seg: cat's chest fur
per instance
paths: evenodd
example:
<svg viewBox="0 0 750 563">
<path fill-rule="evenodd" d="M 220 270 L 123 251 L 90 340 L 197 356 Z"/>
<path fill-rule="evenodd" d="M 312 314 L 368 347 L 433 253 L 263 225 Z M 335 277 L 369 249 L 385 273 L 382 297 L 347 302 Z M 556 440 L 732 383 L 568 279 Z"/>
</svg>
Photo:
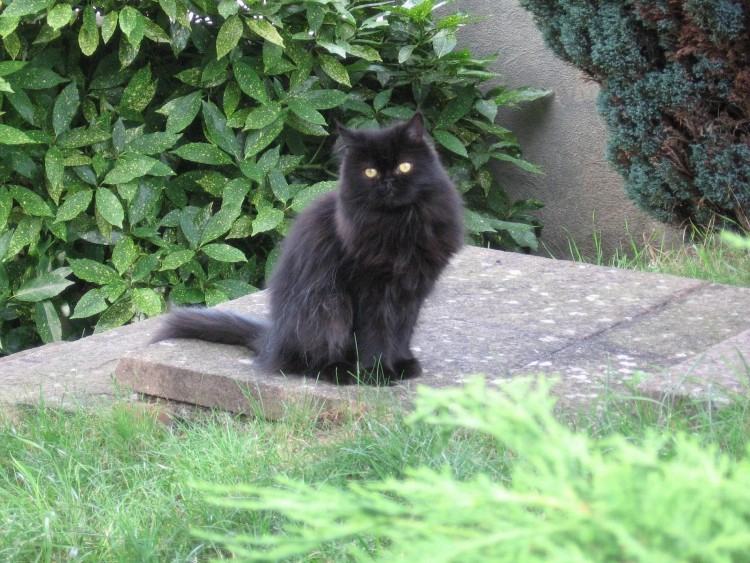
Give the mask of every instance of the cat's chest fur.
<svg viewBox="0 0 750 563">
<path fill-rule="evenodd" d="M 425 217 L 418 206 L 410 206 L 396 212 L 392 211 L 381 214 L 373 214 L 369 217 L 356 223 L 346 218 L 341 210 L 337 213 L 337 231 L 343 246 L 345 259 L 348 263 L 349 267 L 374 276 L 402 277 L 408 275 L 420 267 L 425 258 L 425 253 L 431 245 L 430 240 L 434 228 Z"/>
</svg>

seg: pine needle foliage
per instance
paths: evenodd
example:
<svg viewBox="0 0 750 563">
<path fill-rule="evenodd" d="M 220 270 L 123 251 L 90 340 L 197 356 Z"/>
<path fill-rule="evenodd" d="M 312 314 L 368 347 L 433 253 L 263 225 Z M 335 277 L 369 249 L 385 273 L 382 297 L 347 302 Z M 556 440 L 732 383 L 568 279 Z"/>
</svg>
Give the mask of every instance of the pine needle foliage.
<svg viewBox="0 0 750 563">
<path fill-rule="evenodd" d="M 457 430 L 485 435 L 513 459 L 507 480 L 492 479 L 481 473 L 460 482 L 446 469 L 420 467 L 405 471 L 404 477 L 353 483 L 345 488 L 278 479 L 276 485 L 203 486 L 213 504 L 246 511 L 249 516 L 269 512 L 283 517 L 275 533 L 252 536 L 240 533 L 229 536 L 199 529 L 198 537 L 223 544 L 241 561 L 307 560 L 335 550 L 337 560 L 445 562 L 526 561 L 726 561 L 741 560 L 750 548 L 750 462 L 745 457 L 735 461 L 687 432 L 644 432 L 637 441 L 616 432 L 597 438 L 573 431 L 555 418 L 548 383 L 540 382 L 532 390 L 528 382 L 517 381 L 492 390 L 478 379 L 462 389 L 422 390 L 410 422 L 432 425 L 448 435 Z"/>
<path fill-rule="evenodd" d="M 520 4 L 532 12 L 548 46 L 560 57 L 575 66 L 602 85 L 598 107 L 609 129 L 608 158 L 624 179 L 628 195 L 642 208 L 661 221 L 680 225 L 689 223 L 704 228 L 713 225 L 716 216 L 748 229 L 750 217 L 750 1 L 740 0 L 521 0 Z"/>
</svg>

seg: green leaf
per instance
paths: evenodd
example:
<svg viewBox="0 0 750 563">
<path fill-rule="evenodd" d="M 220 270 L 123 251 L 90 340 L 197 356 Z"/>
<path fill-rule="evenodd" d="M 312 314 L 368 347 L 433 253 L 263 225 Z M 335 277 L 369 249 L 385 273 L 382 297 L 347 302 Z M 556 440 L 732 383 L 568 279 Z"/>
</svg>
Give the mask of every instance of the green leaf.
<svg viewBox="0 0 750 563">
<path fill-rule="evenodd" d="M 129 43 L 134 46 L 139 45 L 145 33 L 145 24 L 143 15 L 137 10 L 130 6 L 125 6 L 121 11 L 119 15 L 119 24 L 121 29 L 128 39 Z"/>
<path fill-rule="evenodd" d="M 78 110 L 80 104 L 78 88 L 75 82 L 72 82 L 63 89 L 56 99 L 53 108 L 52 119 L 53 129 L 56 135 L 68 130 Z"/>
<path fill-rule="evenodd" d="M 490 122 L 493 123 L 497 116 L 498 110 L 497 104 L 493 101 L 480 99 L 474 104 L 474 108 Z"/>
<path fill-rule="evenodd" d="M 269 183 L 274 194 L 281 203 L 286 203 L 289 198 L 289 186 L 282 172 L 277 169 L 272 169 L 269 173 Z"/>
<path fill-rule="evenodd" d="M 42 90 L 52 88 L 60 84 L 68 81 L 68 79 L 62 77 L 52 70 L 45 68 L 33 66 L 27 66 L 14 74 L 13 79 L 14 84 L 26 90 Z"/>
<path fill-rule="evenodd" d="M 347 54 L 347 50 L 344 48 L 343 44 L 338 43 L 345 43 L 341 41 L 335 43 L 319 38 L 316 42 L 318 46 L 323 47 L 331 53 L 340 57 L 345 58 Z"/>
<path fill-rule="evenodd" d="M 246 142 L 244 158 L 247 159 L 257 154 L 274 142 L 284 129 L 284 119 L 280 119 L 267 126 L 248 135 Z"/>
<path fill-rule="evenodd" d="M 136 308 L 146 315 L 150 317 L 158 315 L 162 312 L 162 300 L 157 292 L 150 288 L 137 288 L 132 291 L 134 304 Z"/>
<path fill-rule="evenodd" d="M 235 221 L 241 212 L 240 208 L 231 206 L 220 209 L 217 213 L 211 216 L 201 234 L 200 245 L 203 245 L 222 236 L 229 231 Z"/>
<path fill-rule="evenodd" d="M 319 62 L 323 71 L 331 78 L 335 81 L 346 86 L 351 87 L 348 71 L 346 69 L 337 59 L 329 55 L 321 54 L 319 57 Z"/>
<path fill-rule="evenodd" d="M 377 50 L 372 47 L 362 45 L 358 45 L 350 44 L 346 49 L 347 52 L 352 55 L 363 59 L 370 62 L 380 62 L 383 60 Z"/>
<path fill-rule="evenodd" d="M 495 103 L 499 106 L 517 106 L 519 103 L 532 101 L 538 99 L 550 96 L 554 93 L 552 90 L 534 87 L 524 87 L 504 92 L 499 95 L 495 98 Z"/>
<path fill-rule="evenodd" d="M 28 63 L 24 61 L 2 61 L 0 64 L 0 77 L 4 77 L 12 74 L 25 67 Z"/>
<path fill-rule="evenodd" d="M 235 299 L 258 291 L 256 287 L 237 279 L 227 279 L 225 280 L 217 280 L 213 283 L 216 287 L 231 299 Z"/>
<path fill-rule="evenodd" d="M 128 322 L 135 314 L 135 308 L 131 296 L 125 295 L 110 306 L 101 316 L 95 327 L 95 333 L 121 326 Z"/>
<path fill-rule="evenodd" d="M 171 152 L 179 157 L 189 161 L 212 165 L 231 164 L 232 160 L 227 154 L 216 147 L 208 143 L 188 143 Z"/>
<path fill-rule="evenodd" d="M 406 45 L 401 47 L 398 53 L 397 59 L 399 64 L 402 64 L 409 60 L 411 56 L 416 48 L 416 45 Z"/>
<path fill-rule="evenodd" d="M 256 205 L 257 215 L 253 221 L 253 229 L 252 236 L 258 235 L 258 233 L 270 231 L 277 227 L 284 220 L 284 214 L 281 210 L 273 208 L 271 204 L 264 200 L 260 200 Z"/>
<path fill-rule="evenodd" d="M 433 38 L 432 45 L 433 43 L 433 49 L 437 57 L 441 58 L 453 51 L 457 43 L 455 31 L 446 29 L 442 29 Z"/>
<path fill-rule="evenodd" d="M 110 224 L 121 228 L 122 226 L 125 214 L 122 204 L 113 192 L 106 188 L 98 188 L 96 191 L 95 203 L 96 209 L 103 218 Z"/>
<path fill-rule="evenodd" d="M 274 44 L 284 47 L 284 43 L 283 39 L 276 29 L 268 20 L 262 19 L 253 19 L 247 19 L 247 25 L 253 32 Z"/>
<path fill-rule="evenodd" d="M 251 186 L 250 182 L 243 178 L 235 178 L 227 183 L 224 187 L 221 194 L 222 200 L 222 208 L 233 208 L 240 209 L 245 198 L 250 190 Z"/>
<path fill-rule="evenodd" d="M 57 223 L 70 221 L 86 210 L 93 199 L 93 190 L 85 190 L 79 191 L 67 197 L 58 209 L 55 221 Z"/>
<path fill-rule="evenodd" d="M 336 188 L 338 182 L 332 181 L 324 181 L 312 185 L 299 192 L 295 197 L 291 206 L 292 210 L 299 212 L 306 208 L 311 202 L 323 194 L 328 192 Z"/>
<path fill-rule="evenodd" d="M 101 26 L 101 30 L 102 40 L 104 44 L 107 44 L 113 35 L 117 28 L 118 20 L 118 13 L 115 9 L 105 14 L 102 20 Z"/>
<path fill-rule="evenodd" d="M 11 58 L 15 59 L 21 54 L 22 46 L 21 41 L 17 33 L 14 31 L 6 35 L 7 31 L 3 29 L 3 46 Z M 4 18 L 0 17 L 0 30 L 3 26 L 3 24 L 11 24 L 7 27 L 11 27 L 15 30 L 18 25 L 18 20 L 14 18 Z"/>
<path fill-rule="evenodd" d="M 217 60 L 221 58 L 227 54 L 236 47 L 243 34 L 243 23 L 239 16 L 235 15 L 230 15 L 222 25 L 217 36 L 216 43 Z"/>
<path fill-rule="evenodd" d="M 202 246 L 201 249 L 205 254 L 214 259 L 221 262 L 245 262 L 247 259 L 242 251 L 227 244 L 219 243 Z"/>
<path fill-rule="evenodd" d="M 314 124 L 323 126 L 327 125 L 325 118 L 315 109 L 300 98 L 293 97 L 288 100 L 288 107 L 299 117 Z"/>
<path fill-rule="evenodd" d="M 503 231 L 509 234 L 516 244 L 524 248 L 537 249 L 538 243 L 533 225 L 503 221 L 489 215 L 465 209 L 466 227 L 469 232 L 477 233 L 488 232 L 498 232 Z"/>
<path fill-rule="evenodd" d="M 263 82 L 254 69 L 249 65 L 241 61 L 234 61 L 232 64 L 235 77 L 241 89 L 245 94 L 262 103 L 265 103 L 269 101 L 267 90 Z"/>
<path fill-rule="evenodd" d="M 38 217 L 26 216 L 20 220 L 12 236 L 3 261 L 7 261 L 15 256 L 26 246 L 36 247 L 39 240 L 39 235 L 43 221 Z"/>
<path fill-rule="evenodd" d="M 49 301 L 44 301 L 35 303 L 34 314 L 35 326 L 42 340 L 45 344 L 62 340 L 62 327 L 60 319 L 56 309 L 53 303 Z"/>
<path fill-rule="evenodd" d="M 51 217 L 55 215 L 47 202 L 42 199 L 39 195 L 24 187 L 16 185 L 12 185 L 8 187 L 12 196 L 29 215 Z"/>
<path fill-rule="evenodd" d="M 159 264 L 159 254 L 150 254 L 152 255 L 143 256 L 138 259 L 132 271 L 131 280 L 134 282 L 140 281 L 156 270 Z"/>
<path fill-rule="evenodd" d="M 222 107 L 228 118 L 235 112 L 239 104 L 241 96 L 241 90 L 236 80 L 230 79 L 225 88 L 222 97 Z"/>
<path fill-rule="evenodd" d="M 84 281 L 95 283 L 100 285 L 115 284 L 121 284 L 122 280 L 118 273 L 112 269 L 94 260 L 85 258 L 81 259 L 74 259 L 68 258 L 68 262 L 72 269 L 75 276 Z"/>
<path fill-rule="evenodd" d="M 96 13 L 91 5 L 88 5 L 83 8 L 83 22 L 78 35 L 78 43 L 82 53 L 86 56 L 92 55 L 96 50 L 99 40 L 99 29 L 96 20 Z"/>
<path fill-rule="evenodd" d="M 135 73 L 123 92 L 120 102 L 120 106 L 140 113 L 146 108 L 151 101 L 156 91 L 156 81 L 151 81 L 151 69 L 149 64 L 139 70 Z"/>
<path fill-rule="evenodd" d="M 465 146 L 457 137 L 445 130 L 435 130 L 433 133 L 434 138 L 444 147 L 455 153 L 468 158 L 468 154 Z"/>
<path fill-rule="evenodd" d="M 348 94 L 338 90 L 311 90 L 298 95 L 297 98 L 303 101 L 313 108 L 320 110 L 323 109 L 332 109 L 340 106 L 348 99 Z"/>
<path fill-rule="evenodd" d="M 202 210 L 193 206 L 187 206 L 182 209 L 179 222 L 180 227 L 185 237 L 188 241 L 190 248 L 197 248 L 200 243 L 201 232 L 204 227 L 207 220 L 203 218 Z"/>
<path fill-rule="evenodd" d="M 98 288 L 95 288 L 90 290 L 81 297 L 75 307 L 74 312 L 70 318 L 73 319 L 84 318 L 92 316 L 106 310 L 108 306 L 104 298 L 102 290 Z"/>
<path fill-rule="evenodd" d="M 463 117 L 471 110 L 473 102 L 475 98 L 473 92 L 467 91 L 460 91 L 458 95 L 448 102 L 443 109 L 440 114 L 437 121 L 437 125 L 441 127 L 448 127 L 458 121 Z"/>
<path fill-rule="evenodd" d="M 166 132 L 161 132 L 139 135 L 131 140 L 126 145 L 126 149 L 134 153 L 145 155 L 151 155 L 161 153 L 171 149 L 183 135 L 168 131 Z"/>
<path fill-rule="evenodd" d="M 161 266 L 160 271 L 172 270 L 184 265 L 191 260 L 195 255 L 195 251 L 187 249 L 180 249 L 172 252 L 165 257 Z"/>
<path fill-rule="evenodd" d="M 195 91 L 193 93 L 171 100 L 162 106 L 157 112 L 168 116 L 166 126 L 167 132 L 176 133 L 181 131 L 191 124 L 200 111 L 201 105 L 201 91 Z"/>
<path fill-rule="evenodd" d="M 114 168 L 107 173 L 102 183 L 107 184 L 124 184 L 141 177 L 145 176 L 151 172 L 154 167 L 159 161 L 153 158 L 139 154 L 129 153 L 125 153 L 117 160 Z"/>
<path fill-rule="evenodd" d="M 38 142 L 28 136 L 24 131 L 0 123 L 0 145 L 12 145 L 31 144 L 35 144 Z"/>
<path fill-rule="evenodd" d="M 60 268 L 61 272 L 53 272 L 41 275 L 25 283 L 13 294 L 13 298 L 18 301 L 29 302 L 37 302 L 57 296 L 68 287 L 76 283 L 64 277 L 69 274 L 70 269 L 66 268 Z"/>
<path fill-rule="evenodd" d="M 6 97 L 15 111 L 26 121 L 30 124 L 34 125 L 36 124 L 35 113 L 35 106 L 27 94 L 22 90 L 18 90 L 17 92 L 7 93 Z"/>
<path fill-rule="evenodd" d="M 329 134 L 323 126 L 306 120 L 300 117 L 295 112 L 290 112 L 285 117 L 284 122 L 305 135 L 320 136 L 326 136 Z"/>
<path fill-rule="evenodd" d="M 56 4 L 47 15 L 47 24 L 54 30 L 60 29 L 70 23 L 74 14 L 71 6 L 67 4 Z"/>
<path fill-rule="evenodd" d="M 203 101 L 203 116 L 208 139 L 214 143 L 223 150 L 238 159 L 241 157 L 239 145 L 232 129 L 226 126 L 226 118 L 214 103 Z"/>
<path fill-rule="evenodd" d="M 377 94 L 373 99 L 373 107 L 377 113 L 378 112 L 385 108 L 391 98 L 394 89 L 387 89 Z"/>
<path fill-rule="evenodd" d="M 522 169 L 530 172 L 538 174 L 542 174 L 542 170 L 538 166 L 528 162 L 522 159 L 514 157 L 504 153 L 494 152 L 489 155 L 498 160 L 509 162 Z"/>
<path fill-rule="evenodd" d="M 236 0 L 222 0 L 219 2 L 218 11 L 222 17 L 227 18 L 238 13 L 239 8 L 238 4 Z"/>
<path fill-rule="evenodd" d="M 225 240 L 232 239 L 246 239 L 250 237 L 252 232 L 252 219 L 245 215 L 237 218 L 233 224 L 231 229 L 224 238 Z"/>
<path fill-rule="evenodd" d="M 53 2 L 53 0 L 13 0 L 4 10 L 1 15 L 4 18 L 18 18 L 29 15 L 36 14 L 48 8 Z"/>
<path fill-rule="evenodd" d="M 261 129 L 273 123 L 281 116 L 282 108 L 280 104 L 276 102 L 269 102 L 250 111 L 244 123 L 244 129 Z"/>
<path fill-rule="evenodd" d="M 97 129 L 81 127 L 61 133 L 57 140 L 57 147 L 65 149 L 78 148 L 91 145 L 102 142 L 107 141 L 111 138 L 111 134 L 107 131 Z"/>
<path fill-rule="evenodd" d="M 136 261 L 139 255 L 139 252 L 132 238 L 123 238 L 114 248 L 112 255 L 112 263 L 121 275 Z"/>
<path fill-rule="evenodd" d="M 145 37 L 149 39 L 155 43 L 172 44 L 170 36 L 160 25 L 148 18 L 144 18 L 144 29 Z"/>
<path fill-rule="evenodd" d="M 4 231 L 5 229 L 13 207 L 13 200 L 9 190 L 4 186 L 0 186 L 0 232 Z"/>
</svg>

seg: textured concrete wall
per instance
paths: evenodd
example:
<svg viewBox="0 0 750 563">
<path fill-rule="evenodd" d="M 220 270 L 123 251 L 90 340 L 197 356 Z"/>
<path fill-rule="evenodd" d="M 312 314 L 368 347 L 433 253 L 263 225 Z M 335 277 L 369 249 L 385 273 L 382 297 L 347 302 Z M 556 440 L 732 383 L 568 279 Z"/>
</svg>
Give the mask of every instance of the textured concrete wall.
<svg viewBox="0 0 750 563">
<path fill-rule="evenodd" d="M 530 14 L 518 5 L 517 0 L 459 0 L 445 9 L 485 17 L 483 21 L 469 25 L 461 30 L 460 43 L 470 47 L 475 56 L 500 53 L 492 69 L 503 75 L 502 82 L 514 87 L 529 85 L 552 89 L 555 96 L 528 104 L 518 110 L 503 110 L 497 121 L 517 134 L 526 159 L 541 166 L 545 176 L 531 175 L 505 163 L 497 164 L 496 175 L 514 199 L 537 198 L 547 205 L 536 213 L 544 223 L 542 240 L 548 251 L 558 257 L 568 257 L 568 238 L 572 237 L 586 256 L 594 256 L 593 232 L 600 230 L 605 255 L 610 255 L 621 245 L 627 246 L 630 235 L 640 242 L 643 233 L 661 232 L 664 228 L 651 220 L 625 196 L 622 179 L 605 160 L 606 128 L 596 110 L 596 100 L 599 89 L 596 83 L 586 80 L 578 70 L 565 64 L 546 48 Z"/>
</svg>

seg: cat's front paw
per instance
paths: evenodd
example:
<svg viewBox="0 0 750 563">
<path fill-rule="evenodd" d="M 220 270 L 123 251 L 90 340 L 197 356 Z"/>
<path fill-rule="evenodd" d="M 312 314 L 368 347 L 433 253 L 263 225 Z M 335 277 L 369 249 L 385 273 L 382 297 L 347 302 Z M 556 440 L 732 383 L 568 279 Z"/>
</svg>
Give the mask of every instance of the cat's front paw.
<svg viewBox="0 0 750 563">
<path fill-rule="evenodd" d="M 399 360 L 394 363 L 394 371 L 396 375 L 396 379 L 408 379 L 416 377 L 422 374 L 422 368 L 420 363 L 415 357 Z"/>
</svg>

